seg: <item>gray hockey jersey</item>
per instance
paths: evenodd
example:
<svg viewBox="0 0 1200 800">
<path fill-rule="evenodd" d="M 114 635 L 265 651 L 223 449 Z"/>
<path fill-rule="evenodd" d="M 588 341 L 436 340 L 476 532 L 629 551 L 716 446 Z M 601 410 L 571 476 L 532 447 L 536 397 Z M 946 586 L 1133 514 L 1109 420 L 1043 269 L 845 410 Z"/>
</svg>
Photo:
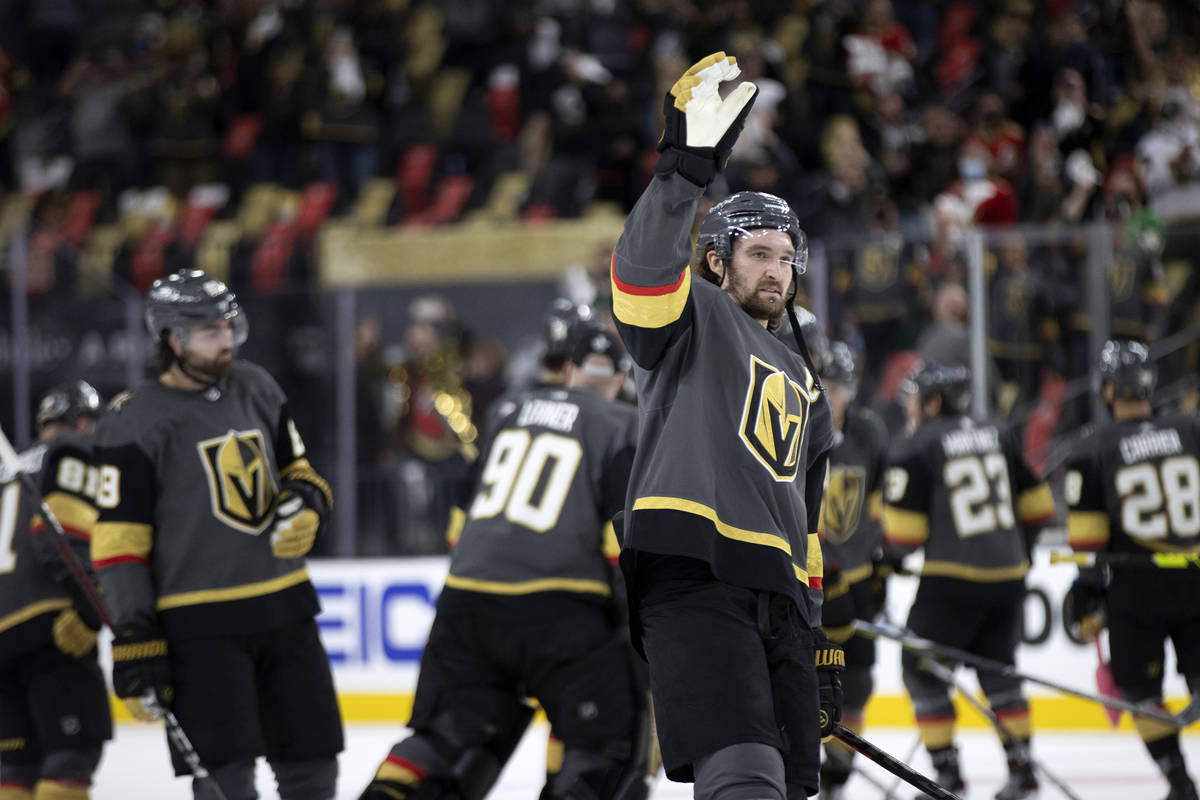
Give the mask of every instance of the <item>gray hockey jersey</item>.
<svg viewBox="0 0 1200 800">
<path fill-rule="evenodd" d="M 819 509 L 827 452 L 832 447 L 833 433 L 828 403 L 799 355 L 755 321 L 718 287 L 702 279 L 693 280 L 688 265 L 692 253 L 691 230 L 701 189 L 676 176 L 653 179 L 628 218 L 614 254 L 612 268 L 614 318 L 635 365 L 640 425 L 626 512 L 624 550 L 686 556 L 708 562 L 716 578 L 736 585 L 777 591 L 791 596 L 811 625 L 819 622 L 819 609 L 821 581 L 821 552 L 817 538 Z"/>
<path fill-rule="evenodd" d="M 891 455 L 885 481 L 883 518 L 885 537 L 890 544 L 902 550 L 925 546 L 923 574 L 986 582 L 1021 580 L 1029 568 L 1025 528 L 1043 523 L 1054 514 L 1054 501 L 1047 485 L 1034 477 L 1025 462 L 1015 438 L 1005 434 L 994 424 L 976 424 L 969 417 L 945 416 L 924 422 L 911 438 L 899 443 Z"/>
<path fill-rule="evenodd" d="M 826 567 L 837 567 L 848 583 L 857 583 L 871 575 L 874 551 L 882 545 L 881 513 L 883 476 L 887 460 L 887 430 L 878 415 L 865 408 L 852 407 L 847 409 L 842 432 L 829 460 L 829 476 L 822 505 L 821 526 L 823 557 Z"/>
<path fill-rule="evenodd" d="M 21 654 L 51 641 L 51 626 L 55 616 L 71 605 L 70 593 L 55 573 L 68 579 L 50 537 L 57 535 L 42 518 L 36 501 L 16 476 L 0 465 L 0 660 Z M 40 489 L 47 504 L 68 536 L 72 549 L 83 564 L 89 565 L 88 544 L 96 514 L 91 501 L 96 487 L 96 472 L 90 464 L 91 444 L 89 438 L 73 434 L 64 434 L 44 443 L 38 444 L 20 454 L 22 472 L 30 474 Z"/>
<path fill-rule="evenodd" d="M 627 404 L 610 401 L 592 392 L 542 385 L 503 403 L 477 464 L 473 493 L 465 508 L 465 519 L 453 553 L 446 587 L 493 594 L 521 595 L 545 591 L 563 591 L 603 596 L 611 596 L 611 519 L 624 505 L 636 433 L 636 411 Z"/>
<path fill-rule="evenodd" d="M 96 435 L 98 519 L 92 540 L 92 557 L 117 627 L 161 625 L 170 638 L 256 632 L 316 615 L 319 606 L 303 558 L 276 559 L 267 534 L 281 480 L 295 470 L 310 472 L 304 444 L 287 411 L 283 391 L 261 367 L 239 360 L 217 390 L 190 392 L 151 382 L 117 399 L 101 419 Z"/>
</svg>

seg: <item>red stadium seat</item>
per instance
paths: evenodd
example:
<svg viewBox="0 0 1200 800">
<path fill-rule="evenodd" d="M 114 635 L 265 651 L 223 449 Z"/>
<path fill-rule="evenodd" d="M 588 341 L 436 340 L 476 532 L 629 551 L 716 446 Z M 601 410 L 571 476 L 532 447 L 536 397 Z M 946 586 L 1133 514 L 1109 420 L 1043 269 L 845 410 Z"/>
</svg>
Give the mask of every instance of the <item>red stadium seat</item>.
<svg viewBox="0 0 1200 800">
<path fill-rule="evenodd" d="M 396 178 L 402 197 L 406 213 L 411 214 L 424 210 L 429 202 L 429 192 L 433 174 L 436 167 L 438 154 L 437 145 L 430 143 L 423 143 L 410 146 L 401 157 Z"/>
<path fill-rule="evenodd" d="M 302 194 L 296 220 L 296 224 L 299 234 L 307 238 L 313 237 L 322 223 L 327 219 L 336 201 L 338 193 L 338 186 L 332 182 L 315 182 L 308 185 Z"/>
<path fill-rule="evenodd" d="M 273 292 L 283 288 L 287 283 L 289 267 L 294 252 L 299 226 L 295 220 L 272 222 L 262 235 L 251 258 L 251 286 L 255 292 Z"/>
<path fill-rule="evenodd" d="M 236 117 L 230 124 L 224 139 L 222 150 L 225 157 L 232 160 L 246 160 L 251 156 L 263 124 L 262 116 L 255 114 L 244 114 Z"/>
<path fill-rule="evenodd" d="M 438 185 L 436 196 L 429 208 L 415 215 L 409 214 L 403 221 L 404 226 L 423 226 L 443 224 L 455 221 L 461 214 L 471 195 L 474 185 L 474 179 L 466 175 L 452 175 L 442 179 Z"/>
<path fill-rule="evenodd" d="M 62 234 L 70 243 L 79 248 L 83 245 L 94 222 L 101 200 L 100 193 L 93 191 L 77 191 L 72 194 L 69 206 L 60 228 Z"/>
</svg>

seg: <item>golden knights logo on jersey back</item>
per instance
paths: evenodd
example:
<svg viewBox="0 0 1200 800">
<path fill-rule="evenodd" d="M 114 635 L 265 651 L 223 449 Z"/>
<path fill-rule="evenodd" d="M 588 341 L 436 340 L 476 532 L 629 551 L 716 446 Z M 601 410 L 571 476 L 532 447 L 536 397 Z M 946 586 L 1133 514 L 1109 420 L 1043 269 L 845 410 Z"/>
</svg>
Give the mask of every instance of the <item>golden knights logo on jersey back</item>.
<svg viewBox="0 0 1200 800">
<path fill-rule="evenodd" d="M 826 539 L 834 544 L 843 544 L 850 538 L 858 527 L 864 502 L 866 482 L 866 470 L 860 466 L 840 466 L 831 468 L 824 498 L 822 528 Z"/>
<path fill-rule="evenodd" d="M 261 431 L 254 429 L 245 431 L 230 431 L 223 436 L 199 442 L 197 447 L 209 481 L 211 506 L 215 516 L 233 528 L 252 534 L 259 534 L 270 519 L 276 490 L 275 483 L 266 454 L 265 437 Z"/>
<path fill-rule="evenodd" d="M 798 473 L 800 448 L 811 402 L 818 396 L 811 384 L 811 378 L 806 371 L 807 389 L 791 379 L 783 372 L 752 355 L 750 359 L 750 377 L 739 436 L 751 452 L 771 473 L 777 481 L 792 481 Z"/>
</svg>

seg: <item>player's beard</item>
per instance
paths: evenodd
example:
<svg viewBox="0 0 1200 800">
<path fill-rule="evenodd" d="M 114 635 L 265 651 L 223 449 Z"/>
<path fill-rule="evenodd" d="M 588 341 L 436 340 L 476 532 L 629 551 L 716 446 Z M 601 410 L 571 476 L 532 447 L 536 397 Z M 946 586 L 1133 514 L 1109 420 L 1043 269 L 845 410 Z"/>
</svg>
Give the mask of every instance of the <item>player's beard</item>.
<svg viewBox="0 0 1200 800">
<path fill-rule="evenodd" d="M 230 349 L 220 351 L 215 357 L 208 359 L 201 359 L 189 353 L 184 363 L 185 373 L 194 378 L 210 383 L 215 383 L 229 374 L 234 358 L 234 351 Z"/>
<path fill-rule="evenodd" d="M 738 274 L 734 272 L 730 277 L 731 289 L 730 294 L 742 309 L 755 320 L 767 322 L 768 330 L 777 329 L 786 310 L 786 296 L 789 287 L 780 283 L 764 279 L 756 283 L 752 288 L 741 285 Z M 767 293 L 768 287 L 777 289 L 779 293 Z"/>
</svg>

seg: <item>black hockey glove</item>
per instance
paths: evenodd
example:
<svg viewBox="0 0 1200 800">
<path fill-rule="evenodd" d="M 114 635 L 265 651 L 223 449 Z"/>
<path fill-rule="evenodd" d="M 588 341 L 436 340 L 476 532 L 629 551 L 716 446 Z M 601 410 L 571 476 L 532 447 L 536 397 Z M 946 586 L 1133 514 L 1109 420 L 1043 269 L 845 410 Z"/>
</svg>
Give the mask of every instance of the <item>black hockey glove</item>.
<svg viewBox="0 0 1200 800">
<path fill-rule="evenodd" d="M 285 481 L 276 501 L 275 519 L 270 532 L 270 540 L 275 558 L 297 558 L 305 555 L 311 550 L 319 527 L 327 515 L 323 495 L 318 488 L 304 481 Z"/>
<path fill-rule="evenodd" d="M 1104 588 L 1093 580 L 1081 576 L 1075 580 L 1063 600 L 1063 617 L 1069 636 L 1078 642 L 1083 643 L 1093 641 L 1107 625 L 1106 592 Z"/>
<path fill-rule="evenodd" d="M 726 164 L 758 93 L 757 87 L 752 82 L 742 82 L 722 101 L 718 91 L 720 83 L 736 78 L 741 73 L 734 58 L 719 52 L 708 56 L 690 67 L 668 92 L 664 100 L 665 129 L 656 149 L 661 153 L 655 168 L 656 175 L 665 177 L 675 172 L 696 186 L 705 187 Z"/>
<path fill-rule="evenodd" d="M 902 556 L 888 553 L 881 553 L 873 560 L 870 581 L 871 598 L 872 608 L 870 616 L 874 617 L 886 609 L 888 579 L 902 569 Z"/>
<path fill-rule="evenodd" d="M 822 741 L 828 741 L 832 736 L 833 727 L 841 720 L 843 703 L 843 692 L 840 680 L 840 676 L 845 664 L 844 652 L 840 646 L 829 641 L 821 630 L 814 629 L 814 638 L 815 663 L 817 671 L 819 696 L 819 709 L 818 720 Z"/>
<path fill-rule="evenodd" d="M 112 647 L 113 668 L 112 675 L 114 692 L 122 700 L 132 716 L 143 721 L 153 721 L 162 715 L 162 709 L 170 706 L 173 699 L 173 681 L 166 640 L 161 631 L 154 629 L 124 629 L 116 634 Z"/>
</svg>

